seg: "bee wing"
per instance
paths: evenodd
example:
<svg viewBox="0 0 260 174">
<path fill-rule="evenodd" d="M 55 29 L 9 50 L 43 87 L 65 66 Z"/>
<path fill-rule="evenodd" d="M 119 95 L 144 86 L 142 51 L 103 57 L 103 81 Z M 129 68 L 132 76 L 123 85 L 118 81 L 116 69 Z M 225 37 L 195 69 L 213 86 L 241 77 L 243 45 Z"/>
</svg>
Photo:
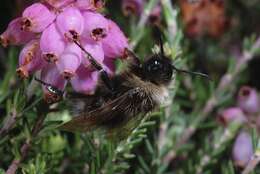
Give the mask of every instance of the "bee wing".
<svg viewBox="0 0 260 174">
<path fill-rule="evenodd" d="M 146 95 L 145 91 L 139 88 L 135 88 L 126 92 L 117 98 L 107 103 L 103 106 L 87 113 L 84 113 L 74 118 L 70 121 L 64 124 L 59 127 L 63 130 L 74 132 L 86 132 L 92 130 L 96 128 L 104 128 L 110 130 L 114 130 L 118 127 L 123 127 L 124 123 L 128 122 L 128 121 L 144 111 L 143 110 L 142 103 L 151 104 L 152 100 Z M 149 109 L 146 108 L 147 112 Z"/>
<path fill-rule="evenodd" d="M 67 107 L 69 108 L 70 114 L 74 116 L 81 115 L 83 113 L 89 112 L 90 111 L 95 109 L 97 108 L 93 106 L 94 101 L 97 101 L 99 97 L 95 95 L 88 95 L 74 92 L 70 92 L 67 96 Z"/>
</svg>

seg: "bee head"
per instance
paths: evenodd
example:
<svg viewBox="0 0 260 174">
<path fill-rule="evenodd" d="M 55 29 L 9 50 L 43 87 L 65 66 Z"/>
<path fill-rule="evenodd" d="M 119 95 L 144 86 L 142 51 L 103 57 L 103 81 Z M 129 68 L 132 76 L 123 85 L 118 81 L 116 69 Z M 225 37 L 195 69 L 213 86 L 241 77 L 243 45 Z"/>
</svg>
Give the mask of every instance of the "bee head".
<svg viewBox="0 0 260 174">
<path fill-rule="evenodd" d="M 154 83 L 159 84 L 168 84 L 171 80 L 173 72 L 172 66 L 171 64 L 171 60 L 165 56 L 156 54 L 157 55 L 154 55 L 143 64 L 143 73 L 145 77 L 145 79 Z"/>
</svg>

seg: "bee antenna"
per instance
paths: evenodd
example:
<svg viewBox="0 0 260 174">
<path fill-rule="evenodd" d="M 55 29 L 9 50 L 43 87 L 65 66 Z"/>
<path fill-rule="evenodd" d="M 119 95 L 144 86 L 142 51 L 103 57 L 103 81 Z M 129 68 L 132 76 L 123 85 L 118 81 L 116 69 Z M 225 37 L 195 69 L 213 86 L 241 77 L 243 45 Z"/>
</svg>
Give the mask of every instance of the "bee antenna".
<svg viewBox="0 0 260 174">
<path fill-rule="evenodd" d="M 161 33 L 159 36 L 159 43 L 160 49 L 160 53 L 162 56 L 166 55 L 164 53 L 163 43 Z"/>
<path fill-rule="evenodd" d="M 162 56 L 166 55 L 164 53 L 163 43 L 162 34 L 161 30 L 157 27 L 155 27 L 155 36 L 158 38 L 160 50 L 160 55 Z"/>
<path fill-rule="evenodd" d="M 188 74 L 198 76 L 205 78 L 209 80 L 211 80 L 211 78 L 206 74 L 198 72 L 194 72 L 186 70 L 176 68 L 173 64 L 172 67 L 175 71 Z"/>
</svg>

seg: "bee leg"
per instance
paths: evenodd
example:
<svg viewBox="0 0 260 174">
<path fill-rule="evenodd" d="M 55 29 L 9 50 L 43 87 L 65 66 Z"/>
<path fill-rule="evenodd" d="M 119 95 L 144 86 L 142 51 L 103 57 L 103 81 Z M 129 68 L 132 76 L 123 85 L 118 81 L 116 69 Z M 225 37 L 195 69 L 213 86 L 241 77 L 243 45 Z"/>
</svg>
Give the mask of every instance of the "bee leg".
<svg viewBox="0 0 260 174">
<path fill-rule="evenodd" d="M 64 91 L 59 90 L 58 88 L 54 86 L 39 79 L 35 77 L 34 80 L 45 86 L 47 91 L 49 92 L 50 96 L 52 96 L 54 98 L 55 102 L 57 102 L 61 100 L 62 100 L 62 99 L 64 95 Z"/>
<path fill-rule="evenodd" d="M 90 53 L 86 51 L 86 50 L 81 44 L 81 43 L 75 40 L 74 39 L 74 43 L 86 54 L 86 57 L 94 68 L 98 71 L 99 71 L 101 78 L 104 83 L 109 90 L 113 93 L 115 92 L 114 85 L 112 81 L 108 75 L 108 73 L 103 69 L 102 65 L 95 60 Z"/>
<path fill-rule="evenodd" d="M 112 94 L 115 93 L 114 83 L 113 82 L 108 75 L 108 73 L 103 69 L 101 70 L 100 71 L 100 76 L 105 85 L 112 93 Z"/>
</svg>

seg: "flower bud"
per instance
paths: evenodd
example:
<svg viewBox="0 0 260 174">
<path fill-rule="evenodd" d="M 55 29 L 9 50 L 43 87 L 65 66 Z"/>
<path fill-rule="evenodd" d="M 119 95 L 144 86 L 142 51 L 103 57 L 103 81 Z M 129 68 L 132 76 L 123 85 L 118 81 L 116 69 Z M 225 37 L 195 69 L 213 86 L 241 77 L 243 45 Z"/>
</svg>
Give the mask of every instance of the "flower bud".
<svg viewBox="0 0 260 174">
<path fill-rule="evenodd" d="M 242 110 L 238 107 L 230 107 L 232 108 L 228 108 L 223 110 L 219 112 L 218 117 L 217 119 L 225 126 L 226 126 L 232 122 L 236 122 L 242 124 L 248 121 L 247 120 L 247 119 Z"/>
<path fill-rule="evenodd" d="M 30 74 L 42 68 L 46 65 L 44 60 L 43 60 L 41 56 L 41 52 L 39 48 L 39 40 L 32 40 L 32 41 L 25 45 L 25 46 L 21 52 L 20 51 L 19 60 L 19 67 L 17 70 L 18 75 L 22 78 L 28 78 Z"/>
<path fill-rule="evenodd" d="M 62 76 L 58 70 L 55 64 L 48 64 L 47 66 L 42 69 L 41 76 L 41 80 L 46 83 L 51 85 L 62 91 L 63 91 L 65 87 L 67 82 Z M 60 96 L 58 96 L 54 93 L 48 90 L 46 85 L 42 85 L 44 93 L 44 98 L 47 103 L 52 103 L 58 101 L 60 98 Z"/>
<path fill-rule="evenodd" d="M 98 80 L 98 72 L 96 71 L 92 71 L 88 69 L 81 65 L 78 69 L 75 76 L 71 79 L 71 83 L 73 88 L 76 92 L 87 94 L 93 94 L 96 88 L 96 87 Z"/>
<path fill-rule="evenodd" d="M 124 57 L 125 55 L 125 49 L 129 47 L 128 42 L 128 40 L 124 34 L 117 25 L 117 24 L 110 20 L 108 20 L 109 22 L 109 30 L 107 36 L 102 40 L 102 44 L 104 51 L 105 57 L 111 58 Z"/>
<path fill-rule="evenodd" d="M 108 30 L 108 22 L 106 18 L 100 14 L 98 13 L 87 11 L 83 13 L 84 21 L 84 31 L 83 36 L 87 39 L 91 38 L 95 41 L 99 41 L 105 37 L 106 37 Z"/>
<path fill-rule="evenodd" d="M 104 59 L 104 54 L 103 50 L 102 45 L 100 42 L 96 42 L 92 40 L 88 40 L 86 39 L 84 40 L 83 40 L 82 44 L 85 49 L 98 63 L 102 64 L 102 63 Z M 88 56 L 84 54 L 84 51 L 83 53 L 82 58 L 82 62 L 85 67 L 90 68 L 91 64 L 88 59 L 87 57 Z"/>
<path fill-rule="evenodd" d="M 250 134 L 246 132 L 240 132 L 238 136 L 236 138 L 235 142 L 233 146 L 232 153 L 233 159 L 236 166 L 243 168 L 246 166 L 253 155 L 254 154 L 253 149 L 252 140 Z"/>
<path fill-rule="evenodd" d="M 162 8 L 160 4 L 157 4 L 151 12 L 149 16 L 149 21 L 150 23 L 155 25 L 159 25 L 161 20 L 161 9 L 162 11 L 161 7 Z"/>
<path fill-rule="evenodd" d="M 122 10 L 124 14 L 124 15 L 128 16 L 132 14 L 139 16 L 140 16 L 144 9 L 144 0 L 123 0 L 122 3 Z"/>
<path fill-rule="evenodd" d="M 40 42 L 40 46 L 43 56 L 44 59 L 48 62 L 55 62 L 59 59 L 65 48 L 66 43 L 65 42 L 65 41 L 58 31 L 56 27 L 55 22 L 48 27 L 48 28 L 44 30 L 41 36 Z"/>
<path fill-rule="evenodd" d="M 23 16 L 21 23 L 21 26 L 22 30 L 27 31 L 36 32 L 34 33 L 39 33 L 41 32 L 55 20 L 56 16 L 56 15 L 51 12 L 47 7 L 40 3 L 34 3 L 34 4 L 30 6 L 25 9 L 22 16 Z"/>
<path fill-rule="evenodd" d="M 0 35 L 0 43 L 5 47 L 9 45 L 19 45 L 24 44 L 28 42 L 34 38 L 35 38 L 35 34 L 30 32 L 22 31 L 21 28 L 21 22 L 22 18 L 17 18 L 13 20 L 9 23 L 9 24 L 5 32 Z"/>
<path fill-rule="evenodd" d="M 105 3 L 101 0 L 76 0 L 75 5 L 75 6 L 81 10 L 90 10 L 95 11 L 99 9 L 103 8 L 104 4 Z"/>
<path fill-rule="evenodd" d="M 82 16 L 80 11 L 77 8 L 73 7 L 67 7 L 63 12 L 58 15 L 56 22 L 58 28 L 62 35 L 70 41 L 73 40 L 78 40 L 84 29 L 84 20 Z"/>
<path fill-rule="evenodd" d="M 65 79 L 69 79 L 73 77 L 74 76 L 76 71 L 81 63 L 81 50 L 78 46 L 73 43 L 69 44 L 68 45 L 65 49 L 65 50 L 61 56 L 61 57 L 56 63 L 57 67 L 59 71 Z"/>
<path fill-rule="evenodd" d="M 238 93 L 238 102 L 237 100 L 238 105 L 244 112 L 252 114 L 259 112 L 260 103 L 259 100 L 258 95 L 256 90 L 252 88 L 247 86 L 242 86 L 244 87 L 241 87 Z"/>
</svg>

